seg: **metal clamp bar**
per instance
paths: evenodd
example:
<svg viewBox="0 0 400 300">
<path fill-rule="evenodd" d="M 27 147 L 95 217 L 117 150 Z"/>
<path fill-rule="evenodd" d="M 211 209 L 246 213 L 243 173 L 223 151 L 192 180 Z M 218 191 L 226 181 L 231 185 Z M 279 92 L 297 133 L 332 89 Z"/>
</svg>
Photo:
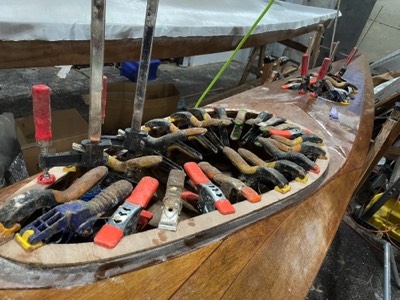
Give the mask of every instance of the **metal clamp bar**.
<svg viewBox="0 0 400 300">
<path fill-rule="evenodd" d="M 140 64 L 139 64 L 137 85 L 136 87 L 134 103 L 132 120 L 131 127 L 133 130 L 140 131 L 142 120 L 143 111 L 148 77 L 151 53 L 152 49 L 153 39 L 158 9 L 159 0 L 148 0 L 147 3 L 145 22 L 141 47 Z"/>
</svg>

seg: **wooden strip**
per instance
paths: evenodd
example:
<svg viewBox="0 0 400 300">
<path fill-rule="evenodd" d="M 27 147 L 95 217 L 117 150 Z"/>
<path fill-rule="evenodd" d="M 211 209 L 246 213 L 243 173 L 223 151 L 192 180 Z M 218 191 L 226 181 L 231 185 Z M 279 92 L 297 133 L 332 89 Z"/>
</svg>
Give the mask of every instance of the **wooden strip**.
<svg viewBox="0 0 400 300">
<path fill-rule="evenodd" d="M 117 299 L 168 299 L 183 283 L 208 257 L 221 243 L 220 241 L 208 245 L 200 249 L 178 258 L 169 260 L 163 263 L 148 267 L 137 271 L 133 273 L 128 273 L 88 285 L 68 288 L 25 290 L 0 290 L 0 298 L 15 299 Z"/>
<path fill-rule="evenodd" d="M 389 98 L 389 97 L 399 93 L 400 87 L 400 77 L 398 77 L 392 82 L 386 86 L 377 93 L 375 95 L 375 100 L 379 102 L 383 101 Z"/>
<path fill-rule="evenodd" d="M 242 76 L 239 82 L 239 85 L 245 83 L 250 72 L 250 69 L 257 55 L 260 51 L 260 47 L 254 47 L 252 50 L 252 51 L 248 58 L 248 61 L 242 74 Z"/>
<path fill-rule="evenodd" d="M 355 193 L 359 190 L 362 185 L 366 180 L 377 163 L 387 150 L 393 143 L 397 139 L 400 134 L 400 110 L 395 108 L 392 112 L 389 117 L 383 125 L 375 140 L 373 145 L 367 155 L 362 173 L 359 180 L 357 189 L 356 189 Z"/>
<path fill-rule="evenodd" d="M 378 116 L 379 116 L 386 113 L 395 105 L 395 103 L 400 101 L 400 88 L 396 93 L 389 97 L 377 103 L 376 102 L 375 111 L 375 115 Z"/>
<path fill-rule="evenodd" d="M 294 211 L 294 206 L 290 209 L 279 213 L 267 219 L 262 220 L 226 238 L 223 242 L 209 258 L 196 271 L 173 296 L 172 299 L 188 299 L 192 297 L 197 297 L 203 299 L 220 299 L 234 280 L 264 242 L 276 229 L 286 217 Z"/>
<path fill-rule="evenodd" d="M 34 179 L 19 189 L 12 195 L 10 196 L 14 196 L 16 195 L 32 189 L 44 189 L 48 187 L 48 185 L 45 185 L 37 183 L 36 178 Z M 49 173 L 54 175 L 55 177 L 55 181 L 59 180 L 67 174 L 69 173 L 66 171 L 64 171 L 64 167 L 54 167 L 49 170 Z"/>
<path fill-rule="evenodd" d="M 399 156 L 400 158 L 400 147 L 398 146 L 392 146 L 388 148 L 388 149 L 384 155 L 386 157 L 392 160 L 396 160 Z"/>
<path fill-rule="evenodd" d="M 308 55 L 309 53 L 310 61 L 310 67 L 314 68 L 315 66 L 316 68 L 316 63 L 319 53 L 319 49 L 321 42 L 322 37 L 325 30 L 323 26 L 318 26 L 312 38 L 309 49 L 307 51 Z"/>
<path fill-rule="evenodd" d="M 299 51 L 303 53 L 305 53 L 306 52 L 308 47 L 296 41 L 287 39 L 285 40 L 279 41 L 279 43 L 286 46 Z"/>
<path fill-rule="evenodd" d="M 360 170 L 356 170 L 336 179 L 323 189 L 315 194 L 297 207 L 293 213 L 289 215 L 285 221 L 263 245 L 246 266 L 223 296 L 222 299 L 247 299 L 250 292 L 252 299 L 304 299 L 322 262 L 331 240 L 338 227 L 342 215 L 352 194 L 353 189 Z M 325 201 L 328 199 L 335 199 L 335 201 Z"/>
<path fill-rule="evenodd" d="M 89 41 L 0 41 L 0 68 L 38 67 L 45 66 L 81 64 L 89 64 L 90 52 Z M 155 37 L 153 45 L 152 56 L 160 59 L 213 53 L 233 50 L 242 37 L 238 35 L 232 35 L 230 36 L 218 36 L 178 37 L 174 38 L 168 37 Z M 123 40 L 109 40 L 105 41 L 105 50 L 104 59 L 105 63 L 110 63 L 138 59 L 140 54 L 140 49 L 141 39 L 125 39 Z M 293 30 L 282 30 L 251 35 L 242 48 L 246 48 L 264 45 L 273 42 L 291 38 L 315 30 L 319 24 L 314 24 Z"/>
<path fill-rule="evenodd" d="M 291 189 L 284 194 L 271 190 L 263 194 L 261 201 L 254 203 L 243 201 L 235 204 L 235 214 L 223 215 L 216 211 L 201 215 L 194 218 L 180 221 L 177 232 L 154 229 L 136 233 L 124 237 L 114 249 L 107 249 L 91 243 L 69 244 L 47 244 L 26 255 L 25 251 L 14 239 L 0 246 L 1 257 L 17 262 L 34 265 L 50 265 L 62 268 L 72 267 L 77 264 L 85 265 L 85 274 L 94 273 L 95 266 L 100 263 L 107 265 L 109 260 L 118 258 L 124 261 L 124 268 L 133 270 L 151 261 L 156 260 L 161 256 L 166 255 L 172 257 L 187 251 L 204 245 L 203 240 L 215 240 L 223 238 L 230 232 L 235 231 L 248 224 L 270 215 L 296 202 L 319 186 L 326 174 L 329 162 L 329 155 L 327 160 L 317 160 L 320 170 L 319 175 L 310 173 L 306 184 L 295 181 L 290 182 Z M 116 275 L 121 272 L 121 268 L 108 268 L 108 272 Z M 59 253 L 68 251 L 68 256 L 60 257 Z M 201 232 L 202 240 L 196 237 Z M 75 271 L 81 272 L 82 270 L 71 270 L 71 273 Z M 43 272 L 42 278 L 47 277 Z"/>
</svg>

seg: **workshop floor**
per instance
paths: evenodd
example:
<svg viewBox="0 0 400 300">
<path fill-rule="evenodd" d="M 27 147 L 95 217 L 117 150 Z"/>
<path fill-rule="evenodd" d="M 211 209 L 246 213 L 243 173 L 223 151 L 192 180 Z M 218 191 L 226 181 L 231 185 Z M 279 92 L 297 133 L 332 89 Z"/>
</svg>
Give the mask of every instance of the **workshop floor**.
<svg viewBox="0 0 400 300">
<path fill-rule="evenodd" d="M 306 298 L 310 300 L 317 299 L 383 299 L 383 252 L 377 250 L 348 226 L 342 222 L 318 274 Z M 57 74 L 61 68 L 53 67 L 47 68 L 21 69 L 12 69 L 0 70 L 0 114 L 4 112 L 12 112 L 16 118 L 32 115 L 32 105 L 30 91 L 32 84 L 43 83 L 51 87 L 52 91 L 51 104 L 53 110 L 72 108 L 76 108 L 84 118 L 88 120 L 88 107 L 82 99 L 81 95 L 88 93 L 89 69 L 85 68 L 71 70 L 65 79 L 59 78 Z M 174 83 L 188 106 L 193 104 L 222 65 L 214 64 L 184 68 L 179 67 L 171 62 L 163 62 L 158 69 L 158 77 L 154 82 Z M 234 61 L 217 82 L 211 91 L 220 91 L 237 85 L 243 70 L 243 65 Z M 119 76 L 119 70 L 109 65 L 105 70 L 109 82 L 122 80 L 126 79 Z M 393 299 L 400 299 L 400 291 L 393 286 L 392 291 Z"/>
</svg>

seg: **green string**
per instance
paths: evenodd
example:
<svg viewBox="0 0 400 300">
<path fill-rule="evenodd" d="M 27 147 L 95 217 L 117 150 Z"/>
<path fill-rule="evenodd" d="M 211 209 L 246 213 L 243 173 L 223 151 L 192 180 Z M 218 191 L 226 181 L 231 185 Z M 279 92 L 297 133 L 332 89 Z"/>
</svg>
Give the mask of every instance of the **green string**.
<svg viewBox="0 0 400 300">
<path fill-rule="evenodd" d="M 201 103 L 204 98 L 215 83 L 233 59 L 234 57 L 241 48 L 242 46 L 250 35 L 251 33 L 267 12 L 271 6 L 273 4 L 274 0 L 270 0 L 266 7 L 265 8 L 252 25 L 248 30 L 239 43 L 233 52 L 216 75 L 211 82 L 204 91 L 200 97 L 197 101 L 194 107 L 198 107 Z"/>
</svg>

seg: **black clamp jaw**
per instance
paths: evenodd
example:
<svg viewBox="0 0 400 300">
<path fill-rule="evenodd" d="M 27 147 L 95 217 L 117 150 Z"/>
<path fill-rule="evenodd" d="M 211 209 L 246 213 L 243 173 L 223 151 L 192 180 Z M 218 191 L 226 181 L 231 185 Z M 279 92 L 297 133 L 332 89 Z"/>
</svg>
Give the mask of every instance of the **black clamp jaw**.
<svg viewBox="0 0 400 300">
<path fill-rule="evenodd" d="M 102 139 L 98 142 L 90 142 L 89 140 L 85 139 L 78 145 L 76 150 L 66 151 L 66 152 L 39 154 L 39 164 L 41 168 L 49 168 L 57 166 L 80 166 L 88 168 L 92 168 L 97 166 L 104 165 L 106 161 L 105 162 L 104 150 L 112 146 L 111 140 L 107 139 Z"/>
</svg>

